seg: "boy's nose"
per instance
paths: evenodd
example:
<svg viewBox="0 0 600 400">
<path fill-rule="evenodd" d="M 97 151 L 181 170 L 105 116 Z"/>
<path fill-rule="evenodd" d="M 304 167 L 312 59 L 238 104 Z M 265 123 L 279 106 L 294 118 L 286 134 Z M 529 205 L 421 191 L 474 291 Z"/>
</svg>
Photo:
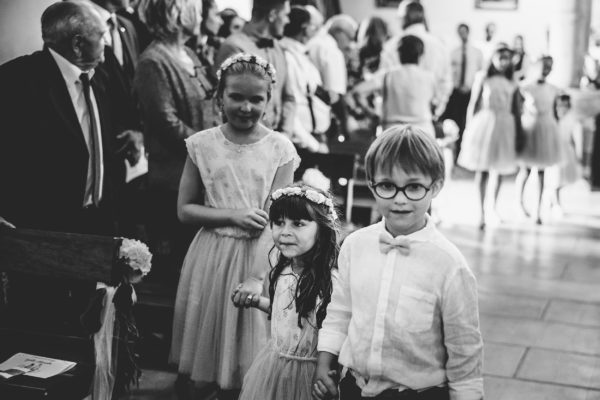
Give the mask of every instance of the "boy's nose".
<svg viewBox="0 0 600 400">
<path fill-rule="evenodd" d="M 409 201 L 405 194 L 402 190 L 399 190 L 395 197 L 394 198 L 394 203 L 401 204 L 403 204 Z"/>
</svg>

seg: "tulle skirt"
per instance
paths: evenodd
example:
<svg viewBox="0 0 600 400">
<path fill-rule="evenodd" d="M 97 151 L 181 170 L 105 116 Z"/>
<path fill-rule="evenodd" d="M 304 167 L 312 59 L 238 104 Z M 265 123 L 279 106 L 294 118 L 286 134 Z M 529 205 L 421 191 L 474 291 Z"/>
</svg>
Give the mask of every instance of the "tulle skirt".
<svg viewBox="0 0 600 400">
<path fill-rule="evenodd" d="M 482 109 L 473 116 L 466 126 L 461 144 L 461 151 L 457 161 L 458 165 L 472 171 L 485 171 L 494 170 L 504 175 L 516 171 L 517 161 L 515 146 L 515 138 L 516 134 L 514 116 L 507 112 L 495 112 L 489 109 Z"/>
<path fill-rule="evenodd" d="M 316 368 L 316 358 L 308 358 L 296 357 L 279 353 L 271 341 L 257 356 L 244 379 L 243 388 L 238 400 L 311 400 L 312 379 Z"/>
<path fill-rule="evenodd" d="M 524 149 L 519 158 L 524 165 L 531 167 L 547 167 L 558 164 L 563 161 L 562 156 L 561 143 L 559 130 L 557 122 L 551 114 L 543 114 L 534 119 L 526 116 L 523 117 L 523 126 L 526 133 L 525 145 Z"/>
<path fill-rule="evenodd" d="M 170 361 L 178 365 L 178 371 L 183 374 L 189 374 L 192 380 L 202 382 L 215 382 L 223 389 L 237 389 L 241 388 L 243 378 L 254 358 L 266 343 L 266 327 L 267 323 L 265 314 L 256 309 L 243 309 L 235 308 L 230 298 L 233 289 L 249 276 L 259 253 L 265 253 L 264 258 L 266 262 L 266 246 L 262 245 L 263 240 L 258 238 L 239 238 L 221 235 L 211 230 L 201 229 L 191 243 L 182 268 L 176 299 L 173 326 L 173 334 Z"/>
</svg>

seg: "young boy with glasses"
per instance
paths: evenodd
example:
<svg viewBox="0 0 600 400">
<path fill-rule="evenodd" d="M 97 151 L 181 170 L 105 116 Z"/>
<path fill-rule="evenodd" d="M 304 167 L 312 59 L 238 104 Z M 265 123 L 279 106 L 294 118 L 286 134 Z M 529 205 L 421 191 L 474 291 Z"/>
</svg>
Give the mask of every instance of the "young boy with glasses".
<svg viewBox="0 0 600 400">
<path fill-rule="evenodd" d="M 365 399 L 474 400 L 483 399 L 483 382 L 482 375 L 483 345 L 479 324 L 476 280 L 460 251 L 438 231 L 427 213 L 432 200 L 440 191 L 444 182 L 444 162 L 440 148 L 432 137 L 412 126 L 390 128 L 374 141 L 366 154 L 366 172 L 382 221 L 350 234 L 343 243 L 338 260 L 338 272 L 333 282 L 333 294 L 318 339 L 318 364 L 314 379 L 313 396 L 319 399 L 331 398 L 338 395 L 336 366 L 338 362 L 344 367 L 339 388 L 341 400 Z"/>
</svg>

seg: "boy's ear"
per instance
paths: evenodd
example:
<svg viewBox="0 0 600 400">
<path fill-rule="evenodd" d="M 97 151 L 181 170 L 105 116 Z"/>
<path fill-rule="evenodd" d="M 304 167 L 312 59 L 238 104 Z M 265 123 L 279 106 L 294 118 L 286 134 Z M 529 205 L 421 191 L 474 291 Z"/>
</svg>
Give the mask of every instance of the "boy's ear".
<svg viewBox="0 0 600 400">
<path fill-rule="evenodd" d="M 431 189 L 432 193 L 432 198 L 435 198 L 439 193 L 443 187 L 444 181 L 440 179 L 441 180 L 436 180 L 432 185 Z"/>
</svg>

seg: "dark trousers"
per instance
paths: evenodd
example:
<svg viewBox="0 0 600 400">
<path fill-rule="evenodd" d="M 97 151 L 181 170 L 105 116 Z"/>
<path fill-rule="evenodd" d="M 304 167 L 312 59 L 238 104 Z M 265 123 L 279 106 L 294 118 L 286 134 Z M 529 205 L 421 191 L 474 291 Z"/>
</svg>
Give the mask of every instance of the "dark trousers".
<svg viewBox="0 0 600 400">
<path fill-rule="evenodd" d="M 450 97 L 445 111 L 441 119 L 450 119 L 456 122 L 459 128 L 459 138 L 456 143 L 455 159 L 457 157 L 460 151 L 461 142 L 466 123 L 466 114 L 471 95 L 471 91 L 465 92 L 456 89 L 455 88 Z"/>
<path fill-rule="evenodd" d="M 436 387 L 419 392 L 409 389 L 401 391 L 391 389 L 385 391 L 374 397 L 361 397 L 361 390 L 358 386 L 354 377 L 348 372 L 345 377 L 341 380 L 339 387 L 340 391 L 340 400 L 449 400 L 449 392 L 447 388 Z"/>
</svg>

